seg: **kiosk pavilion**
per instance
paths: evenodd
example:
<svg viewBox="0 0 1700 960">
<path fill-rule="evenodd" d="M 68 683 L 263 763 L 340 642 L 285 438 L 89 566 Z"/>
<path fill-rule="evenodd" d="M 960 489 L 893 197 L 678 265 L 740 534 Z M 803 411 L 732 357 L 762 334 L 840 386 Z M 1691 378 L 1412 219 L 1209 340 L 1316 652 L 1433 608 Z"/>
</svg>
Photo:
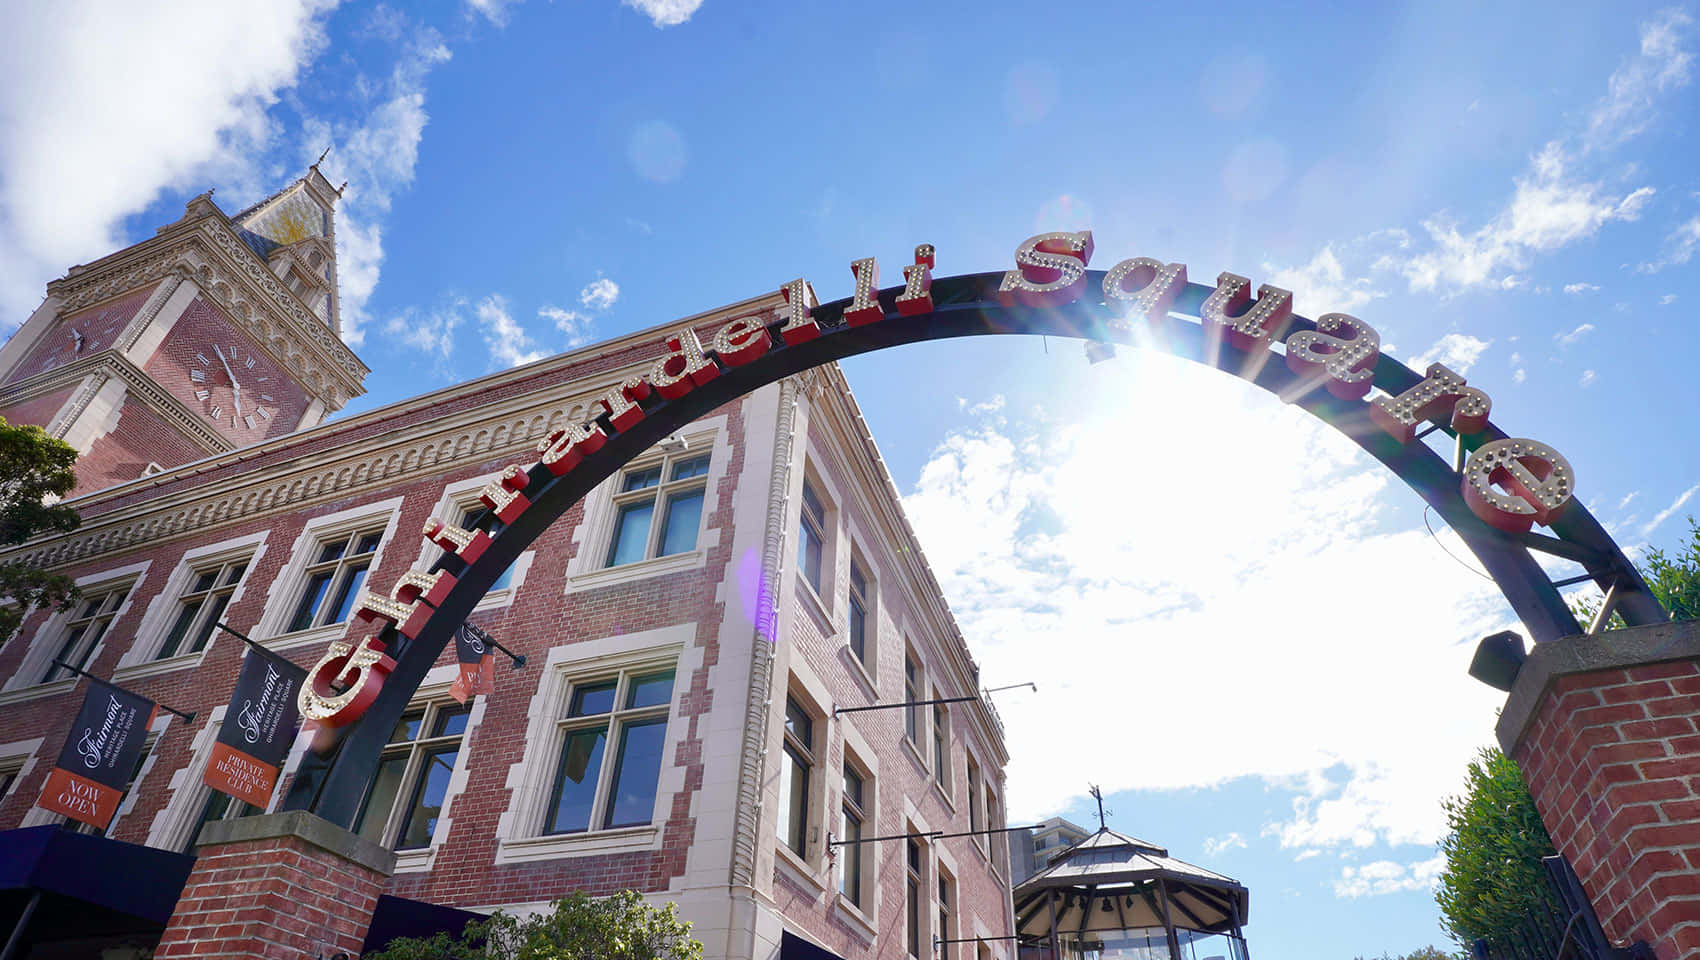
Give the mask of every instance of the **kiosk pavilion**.
<svg viewBox="0 0 1700 960">
<path fill-rule="evenodd" d="M 480 912 L 534 908 L 569 893 L 637 889 L 652 901 L 675 901 L 710 958 L 1013 958 L 1008 852 L 1002 828 L 1006 752 L 1000 722 L 986 701 L 836 714 L 837 708 L 976 695 L 979 671 L 924 559 L 889 475 L 840 370 L 828 365 L 737 399 L 671 437 L 573 508 L 511 566 L 470 619 L 528 661 L 520 670 L 497 664 L 493 694 L 452 700 L 453 646 L 427 678 L 373 774 L 354 832 L 394 856 L 372 917 L 305 933 L 308 956 L 447 907 Z M 418 533 L 430 517 L 457 524 L 478 508 L 478 488 L 553 430 L 596 414 L 595 400 L 648 362 L 670 328 L 713 329 L 736 316 L 775 312 L 782 298 L 772 294 L 352 416 L 328 419 L 362 390 L 367 367 L 340 339 L 332 189 L 316 168 L 275 195 L 232 217 L 204 194 L 155 235 L 50 282 L 45 301 L 0 350 L 0 417 L 41 427 L 80 451 L 73 504 L 83 526 L 0 554 L 72 575 L 83 596 L 69 611 L 31 610 L 0 652 L 0 929 L 11 957 L 149 957 L 162 937 L 203 829 L 257 811 L 209 791 L 201 779 L 246 648 L 219 620 L 303 667 L 361 627 L 349 619 L 364 584 L 386 584 L 437 555 Z M 194 716 L 191 723 L 161 711 L 110 826 L 78 831 L 36 803 L 89 683 L 62 662 Z M 776 597 L 760 588 L 763 550 L 782 557 Z M 775 636 L 754 627 L 760 603 L 777 608 Z M 941 832 L 967 836 L 852 843 L 843 840 Z M 298 737 L 272 808 L 308 744 Z"/>
</svg>

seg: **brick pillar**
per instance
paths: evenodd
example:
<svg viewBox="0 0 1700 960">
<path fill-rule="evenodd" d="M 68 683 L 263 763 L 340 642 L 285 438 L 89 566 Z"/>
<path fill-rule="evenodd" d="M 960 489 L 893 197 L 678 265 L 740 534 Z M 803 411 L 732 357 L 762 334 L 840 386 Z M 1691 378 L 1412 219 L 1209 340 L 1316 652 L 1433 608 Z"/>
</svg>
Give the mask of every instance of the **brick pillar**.
<svg viewBox="0 0 1700 960">
<path fill-rule="evenodd" d="M 1640 627 L 1567 638 L 1538 646 L 1520 670 L 1497 727 L 1498 741 L 1526 775 L 1538 810 L 1559 851 L 1572 862 L 1608 936 L 1621 943 L 1646 940 L 1662 960 L 1700 956 L 1700 621 Z"/>
<path fill-rule="evenodd" d="M 198 857 L 154 955 L 157 960 L 228 958 L 270 958 L 274 960 L 310 960 L 343 952 L 358 956 L 383 884 L 393 871 L 396 856 L 390 851 L 302 810 L 208 824 L 198 837 Z"/>
</svg>

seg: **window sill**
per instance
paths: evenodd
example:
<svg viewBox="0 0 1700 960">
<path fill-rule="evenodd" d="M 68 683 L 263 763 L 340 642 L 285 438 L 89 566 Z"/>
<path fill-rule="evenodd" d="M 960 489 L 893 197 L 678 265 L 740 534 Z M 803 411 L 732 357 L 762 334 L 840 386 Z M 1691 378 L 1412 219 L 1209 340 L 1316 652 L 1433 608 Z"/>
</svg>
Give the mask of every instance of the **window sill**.
<svg viewBox="0 0 1700 960">
<path fill-rule="evenodd" d="M 564 593 L 570 594 L 604 587 L 629 581 L 700 568 L 705 564 L 706 551 L 699 547 L 695 550 L 572 575 L 567 578 Z"/>
<path fill-rule="evenodd" d="M 594 855 L 633 850 L 658 848 L 661 830 L 653 825 L 583 833 L 500 840 L 494 860 L 496 864 L 519 863 Z"/>
<path fill-rule="evenodd" d="M 394 870 L 395 874 L 422 872 L 431 870 L 438 845 L 434 843 L 425 847 L 395 852 L 396 858 Z"/>
<path fill-rule="evenodd" d="M 934 795 L 940 800 L 948 811 L 953 814 L 957 811 L 954 802 L 950 796 L 947 788 L 936 780 L 932 780 L 932 787 Z"/>
<path fill-rule="evenodd" d="M 8 691 L 0 692 L 0 705 L 8 705 L 69 692 L 81 677 L 73 676 L 45 683 L 41 683 Z"/>
<path fill-rule="evenodd" d="M 509 606 L 513 601 L 514 587 L 506 587 L 498 590 L 493 590 L 485 594 L 473 608 L 473 612 L 477 612 Z"/>
<path fill-rule="evenodd" d="M 903 751 L 915 765 L 920 773 L 930 776 L 930 769 L 925 760 L 907 736 L 900 736 L 900 741 Z"/>
<path fill-rule="evenodd" d="M 801 600 L 801 605 L 815 622 L 823 637 L 832 638 L 836 632 L 831 615 L 821 598 L 811 585 L 799 573 L 795 585 L 795 592 Z"/>
<path fill-rule="evenodd" d="M 213 644 L 209 642 L 202 650 L 161 659 L 157 659 L 123 666 L 116 669 L 111 678 L 114 683 L 160 675 L 186 668 L 200 665 Z"/>
<path fill-rule="evenodd" d="M 808 865 L 805 861 L 781 841 L 776 841 L 775 872 L 777 877 L 782 876 L 796 885 L 818 897 L 826 892 L 826 884 Z"/>
<path fill-rule="evenodd" d="M 863 942 L 867 946 L 871 946 L 875 942 L 877 931 L 875 919 L 868 917 L 840 891 L 834 898 L 833 911 Z"/>
<path fill-rule="evenodd" d="M 846 643 L 843 649 L 843 657 L 851 666 L 850 674 L 853 679 L 868 697 L 871 703 L 878 702 L 878 692 L 877 685 L 867 666 L 855 654 Z"/>
<path fill-rule="evenodd" d="M 278 635 L 256 641 L 270 651 L 283 651 L 312 646 L 321 646 L 333 641 L 342 639 L 348 628 L 348 621 Z"/>
</svg>

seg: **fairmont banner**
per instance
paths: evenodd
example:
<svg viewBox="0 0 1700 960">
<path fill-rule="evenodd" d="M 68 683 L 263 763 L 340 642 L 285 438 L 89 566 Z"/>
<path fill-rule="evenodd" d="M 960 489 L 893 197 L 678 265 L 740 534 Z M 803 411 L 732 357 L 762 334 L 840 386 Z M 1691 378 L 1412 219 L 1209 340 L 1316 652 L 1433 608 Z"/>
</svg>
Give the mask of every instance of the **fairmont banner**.
<svg viewBox="0 0 1700 960">
<path fill-rule="evenodd" d="M 132 692 L 93 679 L 55 766 L 49 773 L 38 801 L 39 806 L 103 830 L 110 824 L 139 761 L 157 709 L 153 702 Z"/>
<path fill-rule="evenodd" d="M 459 674 L 450 687 L 449 693 L 454 699 L 463 704 L 472 696 L 478 694 L 490 695 L 494 693 L 493 670 L 493 652 L 481 631 L 464 623 L 456 633 L 455 644 Z"/>
<path fill-rule="evenodd" d="M 263 809 L 268 806 L 282 765 L 295 736 L 299 721 L 297 695 L 307 671 L 282 658 L 251 651 L 243 660 L 241 672 L 202 779 L 210 788 Z"/>
</svg>

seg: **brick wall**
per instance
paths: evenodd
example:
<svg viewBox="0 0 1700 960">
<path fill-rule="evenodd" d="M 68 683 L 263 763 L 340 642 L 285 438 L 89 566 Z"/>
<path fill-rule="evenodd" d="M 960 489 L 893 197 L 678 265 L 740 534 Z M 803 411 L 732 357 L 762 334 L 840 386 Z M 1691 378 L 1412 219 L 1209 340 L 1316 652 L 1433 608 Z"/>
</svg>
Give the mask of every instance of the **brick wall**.
<svg viewBox="0 0 1700 960">
<path fill-rule="evenodd" d="M 64 363 L 112 346 L 116 336 L 147 300 L 157 285 L 150 284 L 117 300 L 87 308 L 60 320 L 36 343 L 28 356 L 7 377 L 8 382 L 21 380 Z M 73 328 L 86 337 L 84 347 L 80 352 L 74 349 Z"/>
<path fill-rule="evenodd" d="M 1558 643 L 1589 646 L 1609 654 L 1635 651 L 1635 631 L 1654 631 L 1665 651 L 1659 662 L 1629 663 L 1613 668 L 1556 673 L 1541 648 L 1524 668 L 1506 712 L 1513 726 L 1522 725 L 1521 736 L 1507 748 L 1527 777 L 1537 807 L 1560 852 L 1571 860 L 1609 936 L 1622 941 L 1646 940 L 1663 960 L 1700 955 L 1700 656 L 1669 661 L 1669 635 L 1686 628 L 1692 643 L 1700 633 L 1700 624 L 1637 628 L 1594 638 L 1570 638 Z M 1544 695 L 1523 689 L 1545 680 Z M 1506 743 L 1507 723 L 1501 720 L 1501 742 Z"/>
<path fill-rule="evenodd" d="M 169 468 L 208 456 L 207 451 L 192 441 L 176 427 L 170 424 L 144 402 L 132 395 L 125 397 L 115 424 L 110 431 L 96 438 L 88 451 L 79 456 L 75 468 L 78 483 L 69 496 L 76 497 L 138 478 L 150 462 Z"/>
<path fill-rule="evenodd" d="M 28 424 L 46 428 L 75 390 L 75 386 L 68 386 L 60 389 L 49 391 L 0 409 L 0 414 L 10 424 Z"/>
<path fill-rule="evenodd" d="M 286 434 L 296 427 L 309 404 L 308 394 L 215 305 L 200 296 L 190 303 L 164 340 L 143 367 L 147 374 L 240 447 Z M 234 409 L 229 381 L 214 349 L 222 350 L 242 389 L 243 412 L 256 416 L 256 428 L 251 430 L 240 420 L 233 422 Z M 205 376 L 205 383 L 193 382 L 190 372 L 198 370 Z M 256 407 L 272 413 L 269 419 L 256 415 Z M 206 400 L 196 398 L 197 390 L 210 393 Z M 222 412 L 216 420 L 210 415 L 215 406 Z M 245 366 L 249 356 L 254 359 L 254 367 Z M 261 393 L 273 398 L 269 401 L 260 400 Z M 209 358 L 204 364 L 198 356 Z"/>
</svg>

